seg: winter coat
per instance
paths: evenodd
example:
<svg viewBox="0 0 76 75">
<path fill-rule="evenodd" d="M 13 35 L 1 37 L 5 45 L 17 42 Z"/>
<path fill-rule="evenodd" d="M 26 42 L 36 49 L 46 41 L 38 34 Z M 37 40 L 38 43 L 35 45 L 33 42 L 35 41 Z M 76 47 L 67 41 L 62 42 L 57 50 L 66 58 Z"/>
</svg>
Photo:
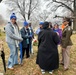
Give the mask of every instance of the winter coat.
<svg viewBox="0 0 76 75">
<path fill-rule="evenodd" d="M 52 30 L 48 28 L 49 29 L 44 29 L 39 33 L 38 38 L 38 43 L 39 41 L 38 47 L 38 51 L 36 63 L 40 66 L 40 68 L 48 71 L 56 69 L 59 67 L 59 61 L 58 48 L 57 46 L 60 41 L 59 40 L 59 35 L 58 37 L 57 33 L 53 32 L 53 30 Z"/>
</svg>

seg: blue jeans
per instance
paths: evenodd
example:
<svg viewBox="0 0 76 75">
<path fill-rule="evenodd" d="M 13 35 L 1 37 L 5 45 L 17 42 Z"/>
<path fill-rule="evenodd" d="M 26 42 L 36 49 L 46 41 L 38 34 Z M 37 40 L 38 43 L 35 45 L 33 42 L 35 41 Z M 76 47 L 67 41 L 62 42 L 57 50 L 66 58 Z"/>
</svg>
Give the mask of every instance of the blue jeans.
<svg viewBox="0 0 76 75">
<path fill-rule="evenodd" d="M 12 68 L 15 64 L 18 64 L 18 49 L 15 45 L 9 44 L 8 43 L 8 47 L 10 48 L 10 56 L 8 62 L 8 68 Z"/>
</svg>

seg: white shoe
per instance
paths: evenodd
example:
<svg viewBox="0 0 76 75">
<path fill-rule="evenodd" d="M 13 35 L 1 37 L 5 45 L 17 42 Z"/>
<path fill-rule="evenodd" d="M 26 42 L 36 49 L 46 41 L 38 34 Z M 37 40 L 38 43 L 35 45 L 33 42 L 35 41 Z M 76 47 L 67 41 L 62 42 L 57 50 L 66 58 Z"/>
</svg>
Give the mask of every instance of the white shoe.
<svg viewBox="0 0 76 75">
<path fill-rule="evenodd" d="M 41 69 L 42 74 L 45 74 L 45 70 Z"/>
<path fill-rule="evenodd" d="M 48 72 L 50 73 L 48 74 L 53 74 L 53 70 Z"/>
</svg>

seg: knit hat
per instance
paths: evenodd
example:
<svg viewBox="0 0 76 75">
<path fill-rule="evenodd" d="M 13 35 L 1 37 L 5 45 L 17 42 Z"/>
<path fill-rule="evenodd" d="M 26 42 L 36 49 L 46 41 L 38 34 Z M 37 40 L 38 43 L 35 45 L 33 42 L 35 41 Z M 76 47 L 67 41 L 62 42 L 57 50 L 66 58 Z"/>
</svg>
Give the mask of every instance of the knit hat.
<svg viewBox="0 0 76 75">
<path fill-rule="evenodd" d="M 28 26 L 28 22 L 25 21 L 24 24 L 24 26 Z"/>
<path fill-rule="evenodd" d="M 40 22 L 39 25 L 43 25 L 44 23 L 45 22 Z"/>
<path fill-rule="evenodd" d="M 11 17 L 10 15 L 10 20 L 13 19 L 15 19 L 16 21 L 17 18 L 15 14 L 16 13 L 12 13 Z"/>
</svg>

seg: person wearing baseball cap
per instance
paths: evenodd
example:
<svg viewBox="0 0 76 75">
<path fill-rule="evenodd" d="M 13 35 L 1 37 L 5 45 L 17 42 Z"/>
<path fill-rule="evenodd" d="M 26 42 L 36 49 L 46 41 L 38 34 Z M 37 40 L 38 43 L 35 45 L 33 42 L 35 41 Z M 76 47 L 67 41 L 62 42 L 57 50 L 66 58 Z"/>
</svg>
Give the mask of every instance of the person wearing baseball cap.
<svg viewBox="0 0 76 75">
<path fill-rule="evenodd" d="M 37 36 L 41 30 L 42 30 L 44 22 L 40 22 L 39 25 L 39 27 L 36 31 Z"/>
</svg>

